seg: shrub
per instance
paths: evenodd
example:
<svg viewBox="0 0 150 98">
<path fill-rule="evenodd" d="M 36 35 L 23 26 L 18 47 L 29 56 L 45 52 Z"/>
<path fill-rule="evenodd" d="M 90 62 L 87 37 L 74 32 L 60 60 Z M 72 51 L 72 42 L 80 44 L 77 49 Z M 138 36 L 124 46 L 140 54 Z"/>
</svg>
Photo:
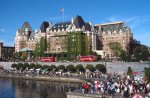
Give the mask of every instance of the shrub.
<svg viewBox="0 0 150 98">
<path fill-rule="evenodd" d="M 95 67 L 96 69 L 103 73 L 106 73 L 106 67 L 102 64 L 97 64 Z"/>
<path fill-rule="evenodd" d="M 29 69 L 35 68 L 35 64 L 33 63 L 32 62 L 29 66 Z"/>
<path fill-rule="evenodd" d="M 128 75 L 132 75 L 132 71 L 131 67 L 128 67 L 127 74 Z"/>
<path fill-rule="evenodd" d="M 50 66 L 52 70 L 55 70 L 57 68 L 56 65 L 52 65 Z"/>
<path fill-rule="evenodd" d="M 65 66 L 63 65 L 59 65 L 58 68 L 58 70 L 63 70 L 64 71 L 65 70 Z"/>
<path fill-rule="evenodd" d="M 36 69 L 41 68 L 43 66 L 39 64 L 37 64 L 33 67 Z"/>
<path fill-rule="evenodd" d="M 145 75 L 148 80 L 150 81 L 150 67 L 146 68 L 148 67 L 145 67 L 144 70 Z"/>
<path fill-rule="evenodd" d="M 83 72 L 85 72 L 85 70 L 82 64 L 78 64 L 80 65 L 76 65 L 75 69 L 76 67 L 76 70 Z"/>
<path fill-rule="evenodd" d="M 24 63 L 22 66 L 22 71 L 23 71 L 27 68 L 29 68 L 29 64 L 28 63 Z"/>
<path fill-rule="evenodd" d="M 10 66 L 13 68 L 16 68 L 17 66 L 18 65 L 14 63 Z"/>
<path fill-rule="evenodd" d="M 23 68 L 23 63 L 18 63 L 17 67 L 15 68 L 18 70 L 21 68 Z"/>
<path fill-rule="evenodd" d="M 48 69 L 48 65 L 43 65 L 42 67 L 41 65 L 41 70 L 47 70 Z"/>
<path fill-rule="evenodd" d="M 67 70 L 71 72 L 75 72 L 76 71 L 74 65 L 68 65 L 66 68 Z"/>
<path fill-rule="evenodd" d="M 95 70 L 94 66 L 91 64 L 87 64 L 86 67 L 86 69 L 90 70 L 88 71 L 94 72 Z"/>
</svg>

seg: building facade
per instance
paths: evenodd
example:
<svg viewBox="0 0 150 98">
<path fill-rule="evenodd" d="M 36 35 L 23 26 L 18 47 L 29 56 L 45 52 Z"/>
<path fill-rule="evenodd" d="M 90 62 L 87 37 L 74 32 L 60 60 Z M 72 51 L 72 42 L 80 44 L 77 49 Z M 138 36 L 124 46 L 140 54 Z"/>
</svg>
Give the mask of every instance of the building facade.
<svg viewBox="0 0 150 98">
<path fill-rule="evenodd" d="M 108 44 L 111 42 L 119 42 L 123 49 L 124 50 L 127 52 L 128 52 L 130 47 L 129 46 L 130 43 L 133 36 L 131 31 L 129 27 L 124 25 L 124 22 L 110 22 L 112 23 L 96 24 L 98 25 L 95 25 L 99 27 L 99 33 L 102 44 L 102 48 L 104 55 L 103 57 L 109 58 L 112 59 L 110 58 L 115 58 L 114 54 L 112 53 L 111 49 L 110 49 Z"/>
<path fill-rule="evenodd" d="M 41 38 L 42 37 L 46 39 L 47 41 L 47 48 L 45 52 L 50 53 L 56 53 L 67 52 L 68 50 L 68 36 L 72 34 L 80 33 L 82 39 L 81 41 L 82 48 L 88 49 L 89 51 L 96 50 L 96 44 L 95 42 L 97 34 L 95 33 L 98 33 L 94 31 L 94 28 L 91 23 L 85 22 L 81 16 L 77 16 L 73 18 L 72 17 L 71 21 L 65 22 L 57 23 L 53 25 L 51 23 L 47 22 L 43 22 L 40 27 L 40 28 L 34 31 L 33 32 L 32 28 L 28 22 L 24 22 L 21 28 L 17 30 L 15 38 L 15 52 L 17 52 L 21 49 L 27 47 L 32 49 L 35 50 L 36 46 L 39 42 Z M 77 36 L 73 35 L 71 41 L 73 42 L 77 41 L 76 37 Z M 83 38 L 84 40 L 85 38 L 87 42 L 84 42 Z M 87 36 L 86 38 L 84 37 Z M 77 51 L 76 49 L 75 51 Z"/>
<path fill-rule="evenodd" d="M 44 51 L 48 53 L 53 53 L 70 52 L 74 53 L 76 52 L 77 54 L 84 53 L 83 55 L 89 54 L 87 53 L 91 51 L 98 52 L 102 55 L 102 58 L 106 57 L 111 58 L 115 57 L 114 56 L 108 45 L 109 42 L 119 42 L 125 51 L 129 51 L 129 44 L 132 38 L 132 34 L 130 28 L 124 25 L 124 22 L 114 22 L 102 24 L 98 24 L 94 26 L 89 22 L 85 22 L 81 16 L 77 16 L 68 21 L 69 22 L 64 22 L 53 24 L 45 21 L 41 24 L 40 28 L 36 30 L 32 30 L 32 28 L 28 22 L 24 22 L 24 23 L 21 28 L 17 30 L 15 38 L 15 52 L 17 52 L 21 49 L 26 47 L 30 48 L 34 50 L 42 37 L 46 39 L 47 41 L 47 49 Z"/>
<path fill-rule="evenodd" d="M 3 46 L 3 42 L 0 42 L 0 59 L 3 60 L 9 60 L 13 55 L 15 48 L 10 46 Z"/>
</svg>

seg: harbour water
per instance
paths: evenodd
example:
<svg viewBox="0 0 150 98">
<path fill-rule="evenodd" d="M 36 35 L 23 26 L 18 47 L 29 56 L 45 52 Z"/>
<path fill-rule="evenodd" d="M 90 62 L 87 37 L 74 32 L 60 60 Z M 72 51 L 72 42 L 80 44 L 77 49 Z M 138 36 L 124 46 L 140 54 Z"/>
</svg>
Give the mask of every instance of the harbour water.
<svg viewBox="0 0 150 98">
<path fill-rule="evenodd" d="M 68 86 L 69 86 L 71 90 L 78 89 L 80 88 L 80 84 L 66 83 L 56 82 L 40 81 L 28 80 L 12 79 L 0 78 L 0 98 L 66 98 L 66 93 L 68 90 Z"/>
</svg>

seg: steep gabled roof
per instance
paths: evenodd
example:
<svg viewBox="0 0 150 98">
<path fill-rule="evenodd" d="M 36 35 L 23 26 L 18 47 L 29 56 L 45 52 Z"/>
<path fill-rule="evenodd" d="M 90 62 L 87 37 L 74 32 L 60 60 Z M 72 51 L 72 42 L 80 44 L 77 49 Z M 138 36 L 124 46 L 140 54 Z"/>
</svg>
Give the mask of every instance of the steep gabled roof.
<svg viewBox="0 0 150 98">
<path fill-rule="evenodd" d="M 85 30 L 90 31 L 91 31 L 91 25 L 89 23 L 85 23 L 84 26 L 85 26 Z"/>
<path fill-rule="evenodd" d="M 40 27 L 41 32 L 46 32 L 46 30 L 49 26 L 49 22 L 43 21 Z"/>
<path fill-rule="evenodd" d="M 52 28 L 51 27 L 52 31 L 60 29 L 59 30 L 65 29 L 63 30 L 66 30 L 71 23 L 72 22 L 63 22 L 61 23 L 56 23 Z"/>
<path fill-rule="evenodd" d="M 74 24 L 76 28 L 82 28 L 85 23 L 82 17 L 80 16 L 76 16 L 74 19 L 73 24 Z"/>
<path fill-rule="evenodd" d="M 30 39 L 34 39 L 35 35 L 35 32 L 31 32 L 29 39 L 30 37 Z"/>
<path fill-rule="evenodd" d="M 29 31 L 32 31 L 32 28 L 28 22 L 24 22 L 22 26 L 19 30 L 20 32 L 24 32 L 27 27 Z"/>
<path fill-rule="evenodd" d="M 18 32 L 20 36 L 23 35 L 23 34 L 26 29 L 30 32 L 32 32 L 32 28 L 28 22 L 24 22 L 21 28 L 17 30 L 19 31 Z"/>
</svg>

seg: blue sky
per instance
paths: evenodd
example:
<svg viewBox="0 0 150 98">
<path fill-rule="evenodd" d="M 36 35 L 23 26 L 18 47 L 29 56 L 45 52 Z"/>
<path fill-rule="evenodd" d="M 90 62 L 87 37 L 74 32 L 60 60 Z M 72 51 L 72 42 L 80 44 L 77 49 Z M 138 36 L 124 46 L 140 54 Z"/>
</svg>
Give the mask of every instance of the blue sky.
<svg viewBox="0 0 150 98">
<path fill-rule="evenodd" d="M 65 13 L 64 11 L 65 19 L 63 20 L 67 21 L 70 20 L 73 16 L 79 15 L 83 17 L 86 22 L 91 21 L 93 25 L 101 23 L 117 21 L 124 21 L 127 26 L 130 26 L 133 33 L 135 39 L 139 40 L 141 43 L 146 45 L 150 47 L 150 0 L 0 0 L 0 41 L 3 41 L 5 46 L 13 46 L 14 44 L 14 37 L 17 29 L 21 27 L 24 21 L 28 21 L 34 30 L 39 28 L 43 20 L 44 21 L 51 21 L 52 23 L 61 22 L 63 21 L 61 12 L 60 11 L 61 8 L 64 7 Z"/>
</svg>

